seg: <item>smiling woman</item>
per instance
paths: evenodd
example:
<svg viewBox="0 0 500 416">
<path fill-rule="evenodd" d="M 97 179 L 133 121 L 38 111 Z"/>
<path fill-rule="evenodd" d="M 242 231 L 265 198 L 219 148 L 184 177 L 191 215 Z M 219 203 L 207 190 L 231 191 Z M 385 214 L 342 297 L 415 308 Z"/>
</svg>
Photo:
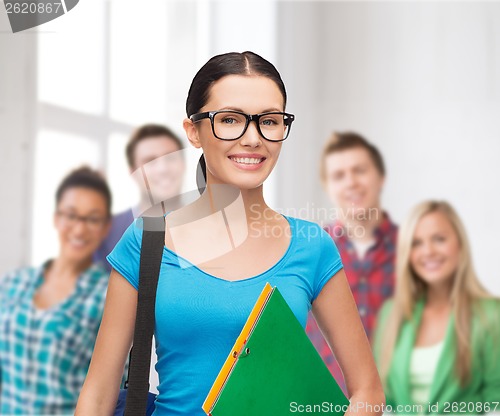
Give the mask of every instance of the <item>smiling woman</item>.
<svg viewBox="0 0 500 416">
<path fill-rule="evenodd" d="M 316 224 L 279 214 L 267 205 L 263 195 L 263 185 L 277 163 L 284 141 L 288 137 L 294 116 L 285 112 L 286 92 L 281 76 L 271 63 L 252 52 L 221 54 L 210 59 L 194 77 L 188 95 L 183 126 L 191 146 L 202 150 L 206 188 L 198 200 L 166 215 L 165 245 L 156 296 L 155 333 L 159 380 L 154 416 L 175 415 L 203 416 L 202 404 L 266 282 L 278 288 L 303 327 L 311 307 L 346 374 L 352 403 L 379 404 L 383 402 L 383 393 L 371 352 L 347 283 L 339 254 L 330 236 Z M 78 416 L 112 414 L 118 394 L 119 378 L 132 342 L 136 309 L 142 229 L 142 221 L 137 221 L 131 225 L 108 258 L 114 269 L 111 274 L 104 316 L 92 361 L 76 410 Z M 364 415 L 381 415 L 377 410 Z"/>
<path fill-rule="evenodd" d="M 0 375 L 1 383 L 0 414 L 49 414 L 54 415 L 73 414 L 78 395 L 88 368 L 104 305 L 107 281 L 107 273 L 100 266 L 92 264 L 92 254 L 106 234 L 109 226 L 111 195 L 107 184 L 98 173 L 88 168 L 81 168 L 70 173 L 59 186 L 56 196 L 56 211 L 54 215 L 54 225 L 58 234 L 60 249 L 57 257 L 44 263 L 41 267 L 20 269 L 10 273 L 0 279 Z"/>
<path fill-rule="evenodd" d="M 462 222 L 450 204 L 442 201 L 426 201 L 416 206 L 400 229 L 397 258 L 395 297 L 382 306 L 375 336 L 375 353 L 385 383 L 388 404 L 394 408 L 412 405 L 412 413 L 438 414 L 453 413 L 481 414 L 496 410 L 500 401 L 500 301 L 483 288 L 475 274 L 468 239 Z"/>
</svg>

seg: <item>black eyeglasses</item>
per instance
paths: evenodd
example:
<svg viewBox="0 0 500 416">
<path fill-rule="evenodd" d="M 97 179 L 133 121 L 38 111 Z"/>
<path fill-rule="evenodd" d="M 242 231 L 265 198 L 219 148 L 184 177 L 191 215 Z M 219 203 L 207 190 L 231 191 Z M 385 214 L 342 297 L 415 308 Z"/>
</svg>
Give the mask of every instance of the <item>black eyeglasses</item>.
<svg viewBox="0 0 500 416">
<path fill-rule="evenodd" d="M 56 213 L 62 220 L 65 227 L 72 227 L 76 226 L 78 222 L 84 223 L 87 228 L 93 231 L 97 231 L 101 229 L 105 225 L 109 218 L 93 216 L 80 216 L 74 213 L 61 211 L 58 210 Z"/>
<path fill-rule="evenodd" d="M 223 110 L 219 111 L 212 111 L 194 114 L 189 117 L 194 123 L 206 118 L 210 118 L 213 133 L 216 138 L 229 141 L 241 138 L 245 133 L 251 121 L 255 121 L 259 134 L 265 139 L 269 141 L 276 142 L 284 141 L 288 136 L 290 131 L 291 125 L 295 118 L 293 114 L 282 112 L 272 112 L 250 115 L 238 111 Z"/>
</svg>

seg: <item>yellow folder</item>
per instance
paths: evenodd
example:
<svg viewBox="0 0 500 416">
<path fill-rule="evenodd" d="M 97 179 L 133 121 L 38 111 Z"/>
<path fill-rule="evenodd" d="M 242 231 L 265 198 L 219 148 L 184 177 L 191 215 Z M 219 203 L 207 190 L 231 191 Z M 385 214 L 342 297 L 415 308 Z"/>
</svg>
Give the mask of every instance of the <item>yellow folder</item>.
<svg viewBox="0 0 500 416">
<path fill-rule="evenodd" d="M 315 414 L 344 415 L 349 402 L 331 374 L 300 324 L 277 288 L 273 288 L 267 283 L 256 302 L 243 328 L 218 375 L 202 407 L 208 416 L 278 416 L 298 413 Z"/>
</svg>

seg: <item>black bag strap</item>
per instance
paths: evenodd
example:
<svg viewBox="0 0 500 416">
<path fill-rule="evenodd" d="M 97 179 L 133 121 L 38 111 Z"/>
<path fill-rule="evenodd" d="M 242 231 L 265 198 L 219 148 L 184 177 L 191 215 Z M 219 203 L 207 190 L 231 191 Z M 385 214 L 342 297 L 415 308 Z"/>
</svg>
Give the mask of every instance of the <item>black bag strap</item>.
<svg viewBox="0 0 500 416">
<path fill-rule="evenodd" d="M 165 226 L 165 217 L 143 217 L 143 234 L 141 246 L 138 297 L 134 334 L 133 347 L 131 351 L 128 376 L 128 385 L 125 410 L 124 416 L 132 416 L 145 415 L 149 388 L 149 376 L 152 344 L 155 322 L 155 305 L 157 286 L 164 244 Z"/>
</svg>

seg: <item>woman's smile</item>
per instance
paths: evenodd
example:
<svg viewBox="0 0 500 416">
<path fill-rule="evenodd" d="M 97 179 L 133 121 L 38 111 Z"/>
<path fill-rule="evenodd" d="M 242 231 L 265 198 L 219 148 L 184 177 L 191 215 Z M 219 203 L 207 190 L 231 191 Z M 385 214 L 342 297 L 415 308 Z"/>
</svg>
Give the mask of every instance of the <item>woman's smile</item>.
<svg viewBox="0 0 500 416">
<path fill-rule="evenodd" d="M 259 154 L 253 153 L 239 153 L 237 154 L 233 154 L 227 157 L 233 162 L 235 167 L 239 169 L 252 171 L 260 169 L 264 164 L 266 160 L 266 157 Z"/>
</svg>

